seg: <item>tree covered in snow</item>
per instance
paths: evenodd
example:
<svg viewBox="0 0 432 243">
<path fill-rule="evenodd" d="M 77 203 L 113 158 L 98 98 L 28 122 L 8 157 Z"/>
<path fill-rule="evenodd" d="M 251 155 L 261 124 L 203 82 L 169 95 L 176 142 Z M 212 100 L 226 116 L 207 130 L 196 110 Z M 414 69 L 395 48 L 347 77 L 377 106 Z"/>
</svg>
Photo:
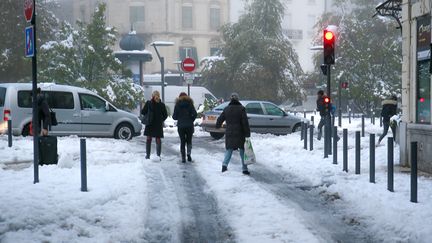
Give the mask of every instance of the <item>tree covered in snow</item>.
<svg viewBox="0 0 432 243">
<path fill-rule="evenodd" d="M 280 0 L 254 0 L 246 8 L 246 13 L 240 16 L 238 23 L 224 25 L 221 29 L 222 38 L 224 42 L 221 53 L 224 58 L 211 60 L 207 62 L 202 72 L 202 80 L 217 96 L 228 97 L 231 92 L 236 91 L 243 98 L 272 100 L 278 103 L 287 99 L 299 99 L 302 93 L 301 88 L 303 72 L 298 61 L 298 57 L 289 40 L 283 35 L 281 25 L 284 9 Z"/>
<path fill-rule="evenodd" d="M 0 62 L 0 82 L 5 82 L 30 81 L 32 73 L 31 58 L 25 58 L 25 38 L 24 33 L 25 27 L 31 25 L 26 23 L 23 8 L 24 1 L 10 0 L 1 0 L 0 7 Z M 52 10 L 58 7 L 56 1 L 46 1 L 36 0 L 36 12 L 37 16 L 36 20 L 37 34 L 37 49 L 39 49 L 41 43 L 43 43 L 50 39 L 52 39 L 59 22 L 53 13 Z"/>
<path fill-rule="evenodd" d="M 400 29 L 396 29 L 396 22 L 392 19 L 377 17 L 372 17 L 375 12 L 376 2 L 363 0 L 354 0 L 350 2 L 342 1 L 338 2 L 339 10 L 337 13 L 323 15 L 321 20 L 317 26 L 317 31 L 316 44 L 322 44 L 322 33 L 324 28 L 328 25 L 336 25 L 338 28 L 335 53 L 336 57 L 336 62 L 332 69 L 332 82 L 333 92 L 337 89 L 339 82 L 349 82 L 348 89 L 342 95 L 350 100 L 350 106 L 357 111 L 369 114 L 373 110 L 381 108 L 381 100 L 392 94 L 401 94 L 401 83 L 402 55 L 401 46 L 402 42 Z M 321 71 L 319 66 L 322 62 L 322 54 L 321 52 L 316 55 L 316 77 L 318 81 Z"/>
<path fill-rule="evenodd" d="M 121 108 L 135 108 L 137 103 L 143 99 L 143 90 L 132 82 L 130 70 L 125 70 L 122 64 L 115 56 L 111 48 L 116 42 L 116 38 L 117 32 L 114 28 L 106 26 L 105 15 L 106 5 L 102 2 L 96 9 L 89 24 L 77 20 L 76 29 L 67 23 L 63 23 L 55 41 L 50 41 L 44 44 L 41 49 L 40 79 L 45 81 L 84 87 L 94 91 Z"/>
</svg>

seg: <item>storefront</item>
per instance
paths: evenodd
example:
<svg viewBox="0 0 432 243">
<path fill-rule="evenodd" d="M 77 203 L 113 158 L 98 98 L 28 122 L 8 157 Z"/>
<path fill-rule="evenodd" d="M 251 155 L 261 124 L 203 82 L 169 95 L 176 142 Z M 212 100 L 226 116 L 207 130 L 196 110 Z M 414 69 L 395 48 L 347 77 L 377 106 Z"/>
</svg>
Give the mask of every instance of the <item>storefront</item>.
<svg viewBox="0 0 432 243">
<path fill-rule="evenodd" d="M 431 75 L 432 71 L 431 60 L 431 10 L 432 0 L 403 0 L 402 5 L 402 43 L 403 54 L 402 77 L 402 121 L 400 125 L 400 155 L 401 165 L 410 166 L 410 144 L 413 140 L 418 142 L 418 168 L 420 170 L 432 173 L 432 143 L 431 84 Z"/>
</svg>

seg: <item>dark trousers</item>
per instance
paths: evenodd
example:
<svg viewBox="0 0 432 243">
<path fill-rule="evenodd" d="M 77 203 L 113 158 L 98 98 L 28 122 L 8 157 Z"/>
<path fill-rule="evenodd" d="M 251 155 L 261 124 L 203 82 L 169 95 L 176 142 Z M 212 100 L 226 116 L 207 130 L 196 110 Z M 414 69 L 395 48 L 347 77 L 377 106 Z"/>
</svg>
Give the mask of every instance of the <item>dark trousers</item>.
<svg viewBox="0 0 432 243">
<path fill-rule="evenodd" d="M 325 116 L 321 116 L 320 120 L 318 124 L 318 140 L 320 140 L 322 135 L 322 129 L 326 122 L 326 118 Z"/>
<path fill-rule="evenodd" d="M 379 144 L 381 141 L 387 134 L 389 127 L 391 128 L 393 135 L 393 139 L 397 138 L 396 137 L 396 130 L 394 126 L 390 126 L 390 121 L 383 121 L 383 133 L 379 138 Z"/>
<path fill-rule="evenodd" d="M 192 144 L 192 137 L 194 130 L 194 128 L 192 127 L 188 127 L 180 128 L 179 126 L 178 131 L 181 143 L 180 146 L 180 150 L 183 157 L 184 157 L 186 153 L 186 150 L 185 146 L 187 145 L 187 154 L 189 155 L 191 154 Z"/>
</svg>

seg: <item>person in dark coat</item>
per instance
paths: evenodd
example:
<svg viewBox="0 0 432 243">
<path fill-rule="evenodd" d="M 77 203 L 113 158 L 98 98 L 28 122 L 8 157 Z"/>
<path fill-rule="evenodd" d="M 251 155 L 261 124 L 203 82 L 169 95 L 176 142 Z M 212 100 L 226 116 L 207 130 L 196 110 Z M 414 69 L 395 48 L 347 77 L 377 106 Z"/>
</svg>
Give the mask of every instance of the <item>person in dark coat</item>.
<svg viewBox="0 0 432 243">
<path fill-rule="evenodd" d="M 187 145 L 187 158 L 190 163 L 192 160 L 191 156 L 192 144 L 192 136 L 194 132 L 194 122 L 197 116 L 196 110 L 193 104 L 193 100 L 185 93 L 181 92 L 179 96 L 176 100 L 176 102 L 172 118 L 178 121 L 177 123 L 178 133 L 181 141 L 180 145 L 181 157 L 184 164 L 186 161 L 186 154 L 185 145 Z"/>
<path fill-rule="evenodd" d="M 220 128 L 225 120 L 226 124 L 225 139 L 225 145 L 226 149 L 225 156 L 222 166 L 222 172 L 226 171 L 233 152 L 233 150 L 240 149 L 240 155 L 242 163 L 242 168 L 243 174 L 248 175 L 250 174 L 247 167 L 244 163 L 244 148 L 245 138 L 250 136 L 250 130 L 246 111 L 244 106 L 239 102 L 239 98 L 237 93 L 233 93 L 231 96 L 231 100 L 228 106 L 226 107 L 218 118 L 216 124 L 216 128 Z"/>
<path fill-rule="evenodd" d="M 390 122 L 390 118 L 395 115 L 396 115 L 397 111 L 397 97 L 394 95 L 390 98 L 382 101 L 382 109 L 381 114 L 383 122 L 383 133 L 379 138 L 378 145 L 381 141 L 386 135 L 388 131 L 389 127 L 391 127 L 394 139 L 396 136 L 396 128 L 395 126 L 391 126 Z"/>
<path fill-rule="evenodd" d="M 38 119 L 39 117 L 38 123 L 36 127 L 38 132 L 42 136 L 47 136 L 48 134 L 48 129 L 51 122 L 50 112 L 48 103 L 41 91 L 41 88 L 37 88 L 37 105 Z"/>
<path fill-rule="evenodd" d="M 144 135 L 147 136 L 146 145 L 146 159 L 150 159 L 152 137 L 156 137 L 156 151 L 160 161 L 161 160 L 160 155 L 161 157 L 161 138 L 164 138 L 163 132 L 163 128 L 164 122 L 167 117 L 167 112 L 165 104 L 160 100 L 160 95 L 158 91 L 154 91 L 152 94 L 152 99 L 146 102 L 142 110 L 141 109 L 141 114 L 145 115 L 149 112 L 151 112 L 150 119 L 150 124 L 145 126 Z"/>
<path fill-rule="evenodd" d="M 316 100 L 317 107 L 317 111 L 319 111 L 320 116 L 320 120 L 318 126 L 318 135 L 317 139 L 320 140 L 322 136 L 322 128 L 325 124 L 325 119 L 328 114 L 329 114 L 325 104 L 324 101 L 324 92 L 323 90 L 319 90 L 317 93 L 317 102 Z"/>
</svg>

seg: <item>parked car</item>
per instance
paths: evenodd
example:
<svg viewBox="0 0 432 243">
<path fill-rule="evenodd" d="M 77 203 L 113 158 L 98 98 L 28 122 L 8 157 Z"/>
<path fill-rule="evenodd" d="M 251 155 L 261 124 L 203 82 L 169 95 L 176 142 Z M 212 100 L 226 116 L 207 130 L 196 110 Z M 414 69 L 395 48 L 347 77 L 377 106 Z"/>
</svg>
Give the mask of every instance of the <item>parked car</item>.
<svg viewBox="0 0 432 243">
<path fill-rule="evenodd" d="M 83 88 L 65 85 L 59 85 L 51 83 L 38 84 L 46 98 L 50 107 L 56 114 L 58 125 L 51 127 L 50 134 L 55 136 L 72 135 L 102 137 L 111 137 L 128 140 L 135 136 L 140 135 L 142 125 L 137 115 L 118 109 L 107 101 L 93 92 Z M 14 135 L 29 135 L 30 123 L 32 119 L 32 98 L 31 93 L 32 87 L 32 83 L 5 83 L 0 85 L 0 118 L 3 114 L 2 124 L 6 123 L 9 117 L 12 119 L 12 131 Z"/>
<path fill-rule="evenodd" d="M 247 100 L 239 101 L 246 109 L 251 132 L 262 133 L 268 133 L 280 135 L 288 134 L 300 130 L 303 118 L 288 114 L 276 105 L 267 101 Z M 204 131 L 209 132 L 212 137 L 216 139 L 220 139 L 224 136 L 225 130 L 224 125 L 218 129 L 216 127 L 216 120 L 223 110 L 230 102 L 226 102 L 216 106 L 213 110 L 204 113 L 201 125 Z"/>
</svg>

